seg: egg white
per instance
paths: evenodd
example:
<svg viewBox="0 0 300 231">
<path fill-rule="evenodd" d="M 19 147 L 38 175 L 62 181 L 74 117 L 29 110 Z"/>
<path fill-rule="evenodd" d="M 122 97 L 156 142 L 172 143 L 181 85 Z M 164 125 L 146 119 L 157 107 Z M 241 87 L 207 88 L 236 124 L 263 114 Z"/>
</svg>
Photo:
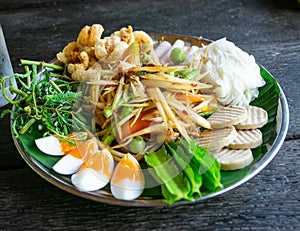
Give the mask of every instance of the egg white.
<svg viewBox="0 0 300 231">
<path fill-rule="evenodd" d="M 85 168 L 87 169 L 82 170 L 77 173 L 72 175 L 71 180 L 72 184 L 77 187 L 80 191 L 93 191 L 98 190 L 106 186 L 108 183 L 110 179 L 106 176 L 90 168 Z"/>
<path fill-rule="evenodd" d="M 133 200 L 139 197 L 142 193 L 144 189 L 144 182 L 142 181 L 138 181 L 138 182 L 130 180 L 131 179 L 125 179 L 121 181 L 120 181 L 116 184 L 111 184 L 111 191 L 114 197 L 118 199 L 127 200 Z"/>
<path fill-rule="evenodd" d="M 63 175 L 70 175 L 76 173 L 80 168 L 83 163 L 83 160 L 75 157 L 70 154 L 68 154 L 64 156 L 51 168 L 54 170 L 58 173 L 62 174 Z"/>
<path fill-rule="evenodd" d="M 65 154 L 63 153 L 60 142 L 58 138 L 54 136 L 49 136 L 41 138 L 35 140 L 35 143 L 39 150 L 49 155 L 57 156 L 61 156 Z"/>
<path fill-rule="evenodd" d="M 73 184 L 81 191 L 93 191 L 98 190 L 102 188 L 108 184 L 111 178 L 114 168 L 114 162 L 113 158 L 111 154 L 107 149 L 104 149 L 96 153 L 84 162 L 86 168 L 81 168 L 76 174 L 72 175 L 71 180 Z M 97 169 L 93 169 L 94 164 L 98 165 Z"/>
<path fill-rule="evenodd" d="M 138 198 L 142 193 L 143 192 L 145 183 L 144 176 L 141 169 L 138 161 L 131 154 L 127 154 L 127 159 L 126 161 L 135 163 L 138 167 L 138 169 L 131 169 L 121 165 L 120 163 L 125 160 L 122 158 L 116 167 L 113 173 L 111 181 L 111 191 L 113 196 L 118 199 L 127 200 L 132 200 Z M 126 178 L 125 177 L 121 175 L 120 168 L 123 172 L 127 168 L 129 172 L 130 171 L 136 171 L 134 177 L 135 177 L 139 176 L 140 180 L 134 180 Z"/>
</svg>

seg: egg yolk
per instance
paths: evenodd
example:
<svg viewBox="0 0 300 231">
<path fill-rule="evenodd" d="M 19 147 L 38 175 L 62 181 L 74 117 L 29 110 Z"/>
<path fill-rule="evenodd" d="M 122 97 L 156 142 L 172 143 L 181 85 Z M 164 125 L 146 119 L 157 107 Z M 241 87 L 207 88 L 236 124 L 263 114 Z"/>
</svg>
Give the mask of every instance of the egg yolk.
<svg viewBox="0 0 300 231">
<path fill-rule="evenodd" d="M 105 175 L 108 178 L 112 177 L 111 176 L 111 160 L 109 156 L 111 154 L 104 151 L 99 151 L 101 152 L 98 152 L 87 160 L 88 161 L 84 162 L 80 170 L 81 171 L 87 168 L 90 168 Z"/>
<path fill-rule="evenodd" d="M 131 161 L 128 154 L 126 154 L 120 161 L 117 166 L 114 173 L 115 174 L 115 178 L 114 176 L 112 183 L 115 184 L 127 178 L 128 179 L 137 182 L 142 181 L 142 175 L 141 170 L 139 165 L 132 160 Z"/>
<path fill-rule="evenodd" d="M 75 146 L 75 148 L 70 150 L 67 154 L 70 154 L 76 158 L 81 159 L 86 159 L 91 155 L 95 153 L 98 147 L 96 141 L 94 139 L 90 139 L 81 144 L 77 146 Z"/>
<path fill-rule="evenodd" d="M 77 145 L 80 145 L 80 143 L 75 142 L 75 146 L 74 143 L 69 142 L 65 141 L 61 141 L 60 144 L 61 149 L 63 153 L 67 153 L 76 148 Z"/>
<path fill-rule="evenodd" d="M 68 135 L 67 134 L 67 139 L 71 141 L 72 142 L 64 141 L 60 140 L 60 146 L 63 153 L 68 153 L 72 150 L 76 148 L 77 146 L 81 145 L 84 141 L 84 135 L 83 135 L 80 133 L 72 133 Z"/>
</svg>

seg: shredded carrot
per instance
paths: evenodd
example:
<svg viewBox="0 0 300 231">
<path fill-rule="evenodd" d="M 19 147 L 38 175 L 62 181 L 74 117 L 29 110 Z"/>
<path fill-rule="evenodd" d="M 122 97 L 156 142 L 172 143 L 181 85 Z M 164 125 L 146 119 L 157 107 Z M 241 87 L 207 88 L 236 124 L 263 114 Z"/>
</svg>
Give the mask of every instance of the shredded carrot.
<svg viewBox="0 0 300 231">
<path fill-rule="evenodd" d="M 203 95 L 199 94 L 195 94 L 188 92 L 184 93 L 176 93 L 175 97 L 177 100 L 186 101 L 192 103 L 196 103 L 205 101 L 205 99 L 208 98 Z"/>
<path fill-rule="evenodd" d="M 143 117 L 149 113 L 151 113 L 154 111 L 152 110 L 148 110 L 150 111 L 145 111 L 141 112 L 139 116 L 136 120 L 134 119 L 129 120 L 129 121 L 122 125 L 122 129 L 121 127 L 122 133 L 122 140 L 131 134 L 135 133 L 140 130 L 141 130 L 150 126 L 153 121 L 149 120 L 143 120 Z"/>
</svg>

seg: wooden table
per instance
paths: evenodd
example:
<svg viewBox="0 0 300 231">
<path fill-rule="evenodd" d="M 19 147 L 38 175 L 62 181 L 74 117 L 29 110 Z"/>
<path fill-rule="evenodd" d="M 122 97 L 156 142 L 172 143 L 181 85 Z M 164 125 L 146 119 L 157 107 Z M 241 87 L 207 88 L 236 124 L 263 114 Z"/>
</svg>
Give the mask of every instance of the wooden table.
<svg viewBox="0 0 300 231">
<path fill-rule="evenodd" d="M 150 208 L 130 208 L 97 203 L 75 196 L 57 188 L 40 177 L 28 167 L 18 153 L 12 141 L 8 117 L 0 121 L 0 230 L 142 230 L 300 230 L 300 172 L 299 149 L 300 98 L 299 81 L 300 75 L 300 4 L 295 0 L 278 1 L 268 0 L 251 0 L 193 1 L 155 0 L 123 1 L 112 0 L 74 1 L 62 0 L 55 1 L 47 0 L 30 0 L 26 1 L 16 0 L 2 0 L 0 4 L 0 22 L 3 28 L 14 69 L 17 72 L 22 70 L 18 65 L 20 58 L 49 61 L 69 42 L 75 39 L 80 29 L 85 25 L 100 23 L 106 28 L 105 33 L 109 34 L 123 26 L 132 25 L 135 30 L 143 30 L 147 32 L 184 34 L 215 39 L 225 37 L 252 55 L 275 76 L 286 94 L 290 109 L 290 127 L 284 144 L 276 157 L 263 171 L 248 182 L 234 190 L 212 199 L 197 204 L 182 206 Z"/>
</svg>

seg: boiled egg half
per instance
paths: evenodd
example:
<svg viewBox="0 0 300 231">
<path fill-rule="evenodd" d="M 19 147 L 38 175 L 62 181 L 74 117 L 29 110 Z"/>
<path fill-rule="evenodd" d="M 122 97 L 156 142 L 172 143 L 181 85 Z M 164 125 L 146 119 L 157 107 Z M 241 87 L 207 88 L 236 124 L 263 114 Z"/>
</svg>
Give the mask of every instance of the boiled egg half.
<svg viewBox="0 0 300 231">
<path fill-rule="evenodd" d="M 117 165 L 113 173 L 111 180 L 111 191 L 114 197 L 118 199 L 127 200 L 132 200 L 138 198 L 142 193 L 144 189 L 145 182 L 143 173 L 141 168 L 137 160 L 129 153 L 124 155 L 124 156 Z"/>
<path fill-rule="evenodd" d="M 84 132 L 76 132 L 69 134 L 66 138 L 66 140 L 59 139 L 58 137 L 52 135 L 36 139 L 35 142 L 36 145 L 39 150 L 49 155 L 58 156 L 62 156 L 64 155 L 84 142 L 87 138 L 87 134 Z"/>
<path fill-rule="evenodd" d="M 58 173 L 65 175 L 69 175 L 73 174 L 79 170 L 84 161 L 98 152 L 98 146 L 95 138 L 86 141 L 70 151 L 57 162 L 56 163 L 52 168 Z"/>
<path fill-rule="evenodd" d="M 94 191 L 102 188 L 108 184 L 111 178 L 114 168 L 114 161 L 112 156 L 110 152 L 106 149 L 102 149 L 102 150 L 97 152 L 85 161 L 82 165 L 78 172 L 72 175 L 71 180 L 73 184 L 81 191 Z"/>
</svg>

